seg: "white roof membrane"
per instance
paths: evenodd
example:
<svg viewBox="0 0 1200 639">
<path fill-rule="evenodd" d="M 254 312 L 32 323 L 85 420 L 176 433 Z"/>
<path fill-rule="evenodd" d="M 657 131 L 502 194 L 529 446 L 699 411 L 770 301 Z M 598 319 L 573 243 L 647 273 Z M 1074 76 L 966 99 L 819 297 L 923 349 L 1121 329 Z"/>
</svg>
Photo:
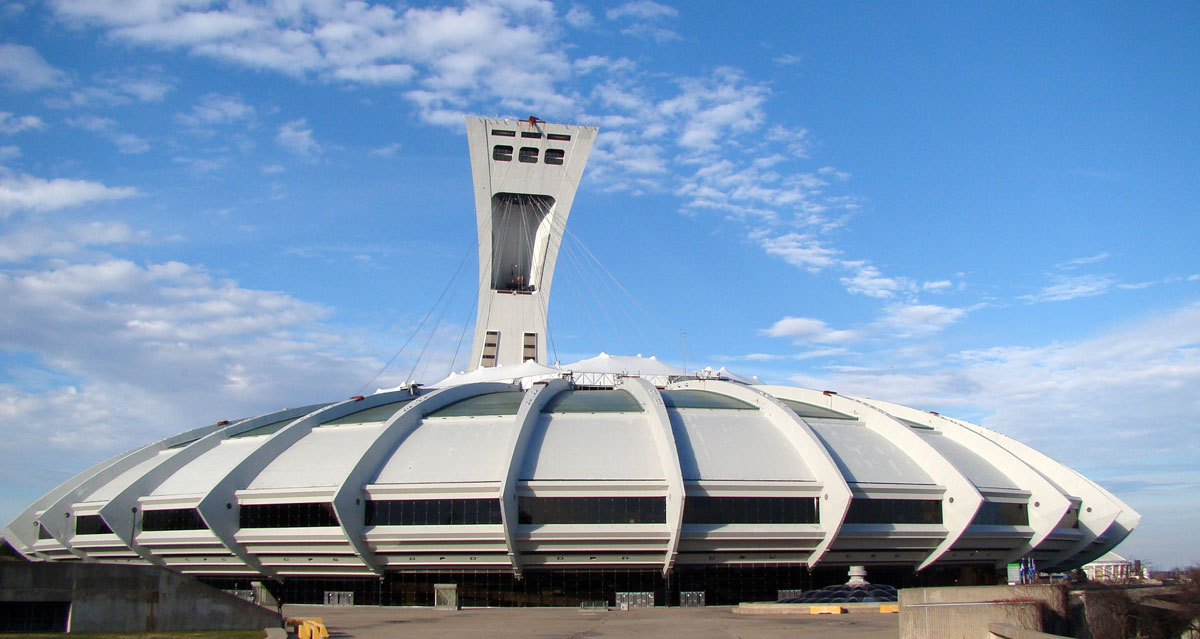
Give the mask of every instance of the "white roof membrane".
<svg viewBox="0 0 1200 639">
<path fill-rule="evenodd" d="M 664 480 L 664 475 L 644 412 L 632 413 L 601 413 L 541 414 L 528 444 L 519 478 L 525 480 Z"/>
<path fill-rule="evenodd" d="M 915 430 L 923 439 L 961 472 L 977 487 L 982 488 L 1019 489 L 1018 485 L 1002 472 L 979 455 L 962 445 L 935 431 Z"/>
<path fill-rule="evenodd" d="M 935 483 L 916 461 L 911 458 L 897 446 L 879 434 L 858 423 L 842 420 L 828 421 L 807 419 L 814 432 L 826 447 L 848 483 L 924 484 L 931 485 Z"/>
<path fill-rule="evenodd" d="M 426 419 L 403 441 L 389 459 L 384 463 L 375 479 L 367 483 L 384 484 L 485 482 L 499 482 L 506 473 L 502 452 L 506 448 L 515 427 L 515 416 L 441 418 Z"/>
<path fill-rule="evenodd" d="M 95 491 L 82 501 L 102 501 L 112 499 L 138 479 L 158 465 L 180 451 L 177 449 L 167 449 L 161 451 L 155 456 L 147 459 L 125 471 L 112 480 Z"/>
<path fill-rule="evenodd" d="M 247 489 L 279 489 L 330 486 L 338 486 L 353 467 L 366 449 L 374 440 L 382 427 L 382 422 L 364 425 L 338 425 L 314 428 L 268 464 L 249 485 Z"/>
<path fill-rule="evenodd" d="M 212 449 L 202 454 L 178 470 L 152 492 L 151 496 L 174 495 L 206 494 L 236 466 L 265 441 L 266 437 L 227 438 Z"/>
<path fill-rule="evenodd" d="M 783 433 L 760 411 L 724 410 L 720 411 L 668 410 L 675 439 L 684 480 L 735 480 L 816 481 L 813 473 Z"/>
</svg>

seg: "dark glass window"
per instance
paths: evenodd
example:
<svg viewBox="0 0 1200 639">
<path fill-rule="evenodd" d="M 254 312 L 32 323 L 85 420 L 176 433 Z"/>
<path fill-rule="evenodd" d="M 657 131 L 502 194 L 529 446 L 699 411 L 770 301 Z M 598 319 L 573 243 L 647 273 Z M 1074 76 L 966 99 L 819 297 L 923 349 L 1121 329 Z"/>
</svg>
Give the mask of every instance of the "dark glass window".
<svg viewBox="0 0 1200 639">
<path fill-rule="evenodd" d="M 535 147 L 521 147 L 519 153 L 519 161 L 523 163 L 535 163 L 538 161 L 539 149 Z"/>
<path fill-rule="evenodd" d="M 331 503 L 296 503 L 294 504 L 277 504 L 245 505 L 240 507 L 239 520 L 241 528 L 321 527 L 340 525 Z"/>
<path fill-rule="evenodd" d="M 497 161 L 512 161 L 513 147 L 508 145 L 495 145 L 493 149 L 493 159 Z"/>
<path fill-rule="evenodd" d="M 499 499 L 449 499 L 445 500 L 371 500 L 366 503 L 365 526 L 390 525 L 459 525 L 498 524 L 502 523 L 500 504 Z"/>
<path fill-rule="evenodd" d="M 941 500 L 887 499 L 853 498 L 844 522 L 848 524 L 942 524 Z"/>
<path fill-rule="evenodd" d="M 546 135 L 546 138 L 550 140 L 567 141 L 571 141 L 571 136 L 566 134 L 560 134 L 550 133 Z"/>
<path fill-rule="evenodd" d="M 37 538 L 40 540 L 53 539 L 53 537 L 45 527 L 39 523 L 38 527 L 38 531 Z"/>
<path fill-rule="evenodd" d="M 560 165 L 564 164 L 565 151 L 561 149 L 547 149 L 545 153 L 545 164 Z"/>
<path fill-rule="evenodd" d="M 203 530 L 208 528 L 196 509 L 192 508 L 184 509 L 148 510 L 143 512 L 142 531 L 195 530 Z"/>
<path fill-rule="evenodd" d="M 688 496 L 684 504 L 684 523 L 695 524 L 778 524 L 819 523 L 817 498 L 765 497 L 722 497 Z"/>
<path fill-rule="evenodd" d="M 539 131 L 524 131 L 520 133 L 522 138 L 541 138 L 543 134 Z"/>
<path fill-rule="evenodd" d="M 98 515 L 77 516 L 75 523 L 75 534 L 80 535 L 103 534 L 112 534 L 112 531 L 105 521 Z"/>
<path fill-rule="evenodd" d="M 36 601 L 2 601 L 0 605 L 0 633 L 62 633 L 66 634 L 71 605 L 70 601 L 58 602 Z"/>
<path fill-rule="evenodd" d="M 511 130 L 493 129 L 491 132 L 493 136 L 514 137 L 515 135 L 515 131 Z"/>
<path fill-rule="evenodd" d="M 625 524 L 666 523 L 665 497 L 519 497 L 519 524 Z"/>
<path fill-rule="evenodd" d="M 1078 529 L 1080 524 L 1078 519 L 1079 513 L 1079 507 L 1072 505 L 1057 525 L 1056 528 L 1069 529 Z"/>
<path fill-rule="evenodd" d="M 1029 524 L 1027 507 L 1026 503 L 1008 503 L 984 501 L 972 521 L 972 525 L 992 525 L 1025 526 Z"/>
</svg>

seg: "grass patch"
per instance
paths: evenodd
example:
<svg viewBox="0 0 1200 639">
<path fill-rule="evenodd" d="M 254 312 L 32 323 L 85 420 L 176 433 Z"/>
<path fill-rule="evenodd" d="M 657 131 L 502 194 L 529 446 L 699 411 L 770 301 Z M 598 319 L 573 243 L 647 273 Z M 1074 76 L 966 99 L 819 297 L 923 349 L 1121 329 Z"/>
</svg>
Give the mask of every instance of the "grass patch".
<svg viewBox="0 0 1200 639">
<path fill-rule="evenodd" d="M 215 631 L 170 631 L 125 633 L 0 633 L 0 637 L 6 637 L 19 636 L 23 639 L 172 639 L 262 639 L 267 636 L 264 630 L 217 630 Z"/>
</svg>

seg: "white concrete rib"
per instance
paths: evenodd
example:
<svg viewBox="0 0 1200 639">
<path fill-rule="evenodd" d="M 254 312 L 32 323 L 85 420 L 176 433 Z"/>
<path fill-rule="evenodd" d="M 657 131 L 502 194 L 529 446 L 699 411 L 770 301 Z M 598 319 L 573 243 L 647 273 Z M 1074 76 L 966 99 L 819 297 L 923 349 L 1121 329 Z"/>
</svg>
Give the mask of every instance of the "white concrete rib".
<svg viewBox="0 0 1200 639">
<path fill-rule="evenodd" d="M 862 399 L 867 403 L 898 417 L 934 428 L 945 436 L 971 450 L 993 465 L 1020 487 L 1030 492 L 1028 508 L 1030 526 L 1034 531 L 1034 536 L 1004 559 L 1006 563 L 1016 561 L 1033 550 L 1052 533 L 1072 505 L 1069 497 L 1008 449 L 953 420 L 934 414 L 893 403 L 870 399 Z"/>
<path fill-rule="evenodd" d="M 775 396 L 823 407 L 856 417 L 869 429 L 884 437 L 917 462 L 934 480 L 946 489 L 942 497 L 943 525 L 947 530 L 946 536 L 918 567 L 918 571 L 926 568 L 947 552 L 965 531 L 982 503 L 983 498 L 970 481 L 930 445 L 904 425 L 886 413 L 860 400 L 822 391 L 782 386 L 760 386 L 762 390 Z"/>
<path fill-rule="evenodd" d="M 1073 470 L 1029 446 L 1001 434 L 971 423 L 946 417 L 950 420 L 1008 449 L 1023 459 L 1027 464 L 1072 495 L 1078 496 L 1082 501 L 1079 514 L 1080 529 L 1083 534 L 1081 539 L 1055 557 L 1047 568 L 1060 567 L 1072 568 L 1078 566 L 1077 560 L 1088 546 L 1106 531 L 1120 517 L 1121 509 L 1112 496 Z"/>
<path fill-rule="evenodd" d="M 401 443 L 417 429 L 428 414 L 469 397 L 488 393 L 514 390 L 514 385 L 497 383 L 479 383 L 444 388 L 418 395 L 398 412 L 389 418 L 371 443 L 360 456 L 336 490 L 332 500 L 334 509 L 347 540 L 366 566 L 376 575 L 384 575 L 384 567 L 370 548 L 365 538 L 365 503 L 367 498 L 364 488 L 380 470 Z M 376 401 L 375 406 L 413 397 L 409 390 L 375 394 L 371 398 L 387 397 Z"/>
<path fill-rule="evenodd" d="M 617 387 L 630 393 L 643 407 L 657 450 L 664 475 L 668 486 L 666 498 L 666 519 L 670 531 L 662 571 L 664 577 L 669 573 L 677 555 L 681 537 L 686 496 L 678 450 L 672 426 L 660 393 L 654 385 L 642 378 L 627 377 L 620 380 Z"/>
<path fill-rule="evenodd" d="M 809 426 L 771 393 L 767 387 L 743 385 L 724 381 L 704 380 L 673 383 L 668 389 L 694 389 L 715 392 L 756 406 L 790 443 L 819 480 L 822 487 L 819 509 L 819 524 L 824 534 L 822 540 L 815 546 L 806 563 L 810 568 L 818 565 L 832 543 L 849 508 L 852 492 L 832 456 Z"/>
<path fill-rule="evenodd" d="M 523 573 L 516 538 L 519 523 L 519 508 L 517 488 L 526 450 L 533 433 L 537 426 L 543 407 L 557 394 L 570 389 L 570 384 L 563 379 L 553 379 L 545 382 L 536 383 L 525 393 L 515 419 L 516 424 L 504 453 L 506 468 L 499 490 L 504 541 L 514 575 L 519 579 Z"/>
</svg>

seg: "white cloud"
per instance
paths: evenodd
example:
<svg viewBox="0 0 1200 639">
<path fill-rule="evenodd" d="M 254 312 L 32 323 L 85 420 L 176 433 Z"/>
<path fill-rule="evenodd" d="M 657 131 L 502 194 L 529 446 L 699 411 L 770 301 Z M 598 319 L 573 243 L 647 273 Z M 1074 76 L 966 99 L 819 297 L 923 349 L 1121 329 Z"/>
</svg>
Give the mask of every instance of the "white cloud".
<svg viewBox="0 0 1200 639">
<path fill-rule="evenodd" d="M 368 153 L 369 155 L 381 157 L 390 157 L 395 155 L 401 148 L 401 144 L 397 142 L 371 149 Z"/>
<path fill-rule="evenodd" d="M 64 227 L 26 227 L 0 236 L 0 263 L 19 262 L 34 257 L 74 257 L 88 247 L 109 246 L 145 242 L 149 236 L 144 232 L 136 232 L 125 224 L 116 222 L 93 222 L 85 224 L 75 224 Z"/>
<path fill-rule="evenodd" d="M 16 116 L 13 113 L 0 111 L 0 133 L 7 134 L 13 134 L 28 130 L 40 130 L 46 127 L 45 122 L 40 118 L 34 115 Z"/>
<path fill-rule="evenodd" d="M 678 16 L 678 12 L 675 8 L 647 0 L 635 0 L 618 6 L 607 11 L 606 15 L 609 20 L 615 20 L 626 17 L 644 20 Z"/>
<path fill-rule="evenodd" d="M 1104 260 L 1109 257 L 1109 253 L 1104 252 L 1088 257 L 1076 258 L 1057 264 L 1054 268 L 1069 270 L 1084 265 L 1096 263 Z"/>
<path fill-rule="evenodd" d="M 176 116 L 179 121 L 186 126 L 195 128 L 207 126 L 221 125 L 253 118 L 255 114 L 255 110 L 253 106 L 246 104 L 240 96 L 210 93 L 201 97 L 198 103 L 188 113 L 181 113 Z"/>
<path fill-rule="evenodd" d="M 102 201 L 128 198 L 137 195 L 138 191 L 132 187 L 109 187 L 93 181 L 59 178 L 48 180 L 28 175 L 0 175 L 0 219 L 18 211 L 44 212 L 79 206 Z"/>
<path fill-rule="evenodd" d="M 843 343 L 857 340 L 861 338 L 861 334 L 853 330 L 836 330 L 829 327 L 824 321 L 813 318 L 787 316 L 776 322 L 769 328 L 759 330 L 760 334 L 772 337 L 786 337 L 793 338 L 796 343 L 812 342 L 817 343 Z"/>
<path fill-rule="evenodd" d="M 85 115 L 77 118 L 71 118 L 67 120 L 67 124 L 95 133 L 112 142 L 117 146 L 119 152 L 129 154 L 137 154 L 147 152 L 150 148 L 149 142 L 135 135 L 117 130 L 117 122 L 109 118 L 90 115 Z"/>
<path fill-rule="evenodd" d="M 589 27 L 594 23 L 594 18 L 590 11 L 584 5 L 574 4 L 563 17 L 569 25 L 575 28 L 581 29 Z"/>
<path fill-rule="evenodd" d="M 1096 296 L 1109 292 L 1119 282 L 1110 274 L 1101 275 L 1091 274 L 1075 276 L 1052 275 L 1053 283 L 1034 294 L 1020 296 L 1031 303 L 1072 300 L 1078 298 Z"/>
<path fill-rule="evenodd" d="M 938 332 L 964 317 L 968 311 L 960 308 L 949 308 L 937 305 L 919 304 L 908 305 L 894 304 L 886 307 L 884 316 L 878 321 L 879 327 L 899 337 L 924 336 Z"/>
<path fill-rule="evenodd" d="M 853 269 L 853 276 L 838 278 L 849 292 L 882 299 L 894 298 L 900 292 L 911 290 L 914 284 L 906 278 L 900 277 L 888 277 L 883 275 L 878 268 L 868 263 L 860 261 L 847 261 L 842 265 Z"/>
<path fill-rule="evenodd" d="M 323 331 L 324 308 L 275 292 L 246 289 L 192 266 L 175 262 L 140 265 L 124 260 L 104 257 L 92 262 L 49 261 L 43 270 L 0 270 L 0 299 L 6 300 L 6 312 L 0 315 L 0 348 L 38 354 L 39 360 L 29 366 L 6 369 L 6 376 L 19 382 L 0 384 L 0 434 L 10 458 L 3 471 L 6 487 L 52 483 L 43 473 L 69 475 L 104 456 L 220 419 L 235 419 L 330 398 L 330 392 L 351 394 L 378 369 L 379 362 L 356 355 L 352 345 Z M 331 378 L 345 380 L 341 391 L 328 385 Z M 391 375 L 379 383 L 389 385 L 400 381 Z"/>
<path fill-rule="evenodd" d="M 673 30 L 660 26 L 661 21 L 678 16 L 678 10 L 672 7 L 647 0 L 635 0 L 618 6 L 607 11 L 605 16 L 610 20 L 629 19 L 630 25 L 621 30 L 623 34 L 640 38 L 648 38 L 660 43 L 681 39 L 680 35 Z"/>
<path fill-rule="evenodd" d="M 28 46 L 11 44 L 0 44 L 0 81 L 13 89 L 21 91 L 31 91 L 62 86 L 67 83 L 66 74 L 46 62 L 36 50 Z"/>
<path fill-rule="evenodd" d="M 839 264 L 840 251 L 823 245 L 819 239 L 807 234 L 789 233 L 778 237 L 764 237 L 759 240 L 761 245 L 768 254 L 781 257 L 789 263 L 814 273 Z"/>
<path fill-rule="evenodd" d="M 773 62 L 781 66 L 790 66 L 800 64 L 804 60 L 803 56 L 795 54 L 784 54 L 773 58 Z"/>
<path fill-rule="evenodd" d="M 1196 281 L 1200 280 L 1200 273 L 1196 273 L 1198 274 L 1193 274 L 1186 277 L 1187 281 Z"/>
<path fill-rule="evenodd" d="M 313 139 L 311 128 L 307 128 L 307 121 L 303 118 L 288 122 L 280 127 L 276 138 L 279 144 L 289 151 L 298 155 L 309 157 L 320 155 L 323 151 L 322 147 Z"/>
<path fill-rule="evenodd" d="M 18 158 L 22 155 L 20 148 L 14 145 L 6 145 L 4 146 L 0 146 L 0 163 L 6 162 Z"/>
<path fill-rule="evenodd" d="M 923 283 L 921 288 L 925 291 L 938 292 L 952 288 L 953 284 L 948 280 L 938 280 L 936 281 L 928 281 Z"/>
</svg>

